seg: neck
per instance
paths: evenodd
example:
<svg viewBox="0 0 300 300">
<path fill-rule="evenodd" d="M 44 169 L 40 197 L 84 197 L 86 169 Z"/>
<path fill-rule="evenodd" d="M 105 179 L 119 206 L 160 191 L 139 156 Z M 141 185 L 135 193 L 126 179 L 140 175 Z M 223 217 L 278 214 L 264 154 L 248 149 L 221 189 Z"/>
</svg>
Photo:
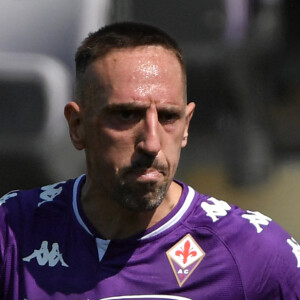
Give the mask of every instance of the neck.
<svg viewBox="0 0 300 300">
<path fill-rule="evenodd" d="M 108 239 L 124 239 L 135 235 L 142 232 L 156 224 L 171 212 L 178 202 L 183 189 L 179 184 L 172 182 L 164 199 L 160 205 L 154 210 L 139 212 L 131 211 L 122 207 L 113 200 L 106 197 L 91 186 L 87 180 L 82 190 L 81 197 L 81 203 L 84 213 L 91 223 L 103 238 Z"/>
</svg>

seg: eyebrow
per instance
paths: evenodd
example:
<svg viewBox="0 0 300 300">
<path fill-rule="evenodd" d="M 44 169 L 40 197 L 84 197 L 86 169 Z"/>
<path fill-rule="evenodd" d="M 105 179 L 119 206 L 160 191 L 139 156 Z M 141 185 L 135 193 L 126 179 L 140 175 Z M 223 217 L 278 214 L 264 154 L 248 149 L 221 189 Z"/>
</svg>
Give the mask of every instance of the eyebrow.
<svg viewBox="0 0 300 300">
<path fill-rule="evenodd" d="M 140 102 L 134 101 L 136 102 L 120 103 L 112 103 L 105 106 L 104 109 L 106 111 L 112 111 L 110 112 L 121 110 L 145 110 L 150 107 L 150 103 L 146 102 Z M 166 104 L 165 104 L 156 105 L 157 111 L 163 111 L 176 113 L 180 113 L 182 110 L 182 108 L 176 105 Z"/>
<path fill-rule="evenodd" d="M 124 110 L 137 109 L 146 109 L 150 106 L 147 104 L 146 106 L 145 103 L 130 102 L 128 103 L 113 103 L 109 104 L 104 107 L 104 110 L 112 111 L 121 110 L 126 109 Z"/>
</svg>

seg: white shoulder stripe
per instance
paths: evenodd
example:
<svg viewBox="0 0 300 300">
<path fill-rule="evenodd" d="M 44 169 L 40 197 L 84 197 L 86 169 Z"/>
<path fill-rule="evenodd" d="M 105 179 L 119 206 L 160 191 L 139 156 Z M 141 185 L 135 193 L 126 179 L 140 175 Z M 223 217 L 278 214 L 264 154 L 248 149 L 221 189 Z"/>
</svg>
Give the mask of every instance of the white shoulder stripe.
<svg viewBox="0 0 300 300">
<path fill-rule="evenodd" d="M 188 193 L 184 202 L 184 203 L 177 213 L 167 222 L 155 230 L 146 235 L 139 239 L 142 240 L 143 240 L 157 235 L 166 230 L 178 222 L 185 213 L 189 207 L 195 195 L 195 190 L 189 186 L 188 187 Z"/>
</svg>

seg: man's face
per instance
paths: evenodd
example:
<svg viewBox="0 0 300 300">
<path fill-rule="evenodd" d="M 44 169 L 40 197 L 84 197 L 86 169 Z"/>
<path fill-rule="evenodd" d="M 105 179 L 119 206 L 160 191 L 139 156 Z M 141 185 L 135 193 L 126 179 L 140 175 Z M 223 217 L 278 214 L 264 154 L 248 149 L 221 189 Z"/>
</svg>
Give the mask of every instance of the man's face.
<svg viewBox="0 0 300 300">
<path fill-rule="evenodd" d="M 89 65 L 85 74 L 85 104 L 80 110 L 80 132 L 82 140 L 82 148 L 86 150 L 87 168 L 87 175 L 92 187 L 97 188 L 104 197 L 111 198 L 122 206 L 130 210 L 143 211 L 154 209 L 162 202 L 174 177 L 178 164 L 181 148 L 186 145 L 188 125 L 194 109 L 194 103 L 186 104 L 186 89 L 181 67 L 176 57 L 171 51 L 159 46 L 147 46 L 135 48 L 116 50 Z"/>
</svg>

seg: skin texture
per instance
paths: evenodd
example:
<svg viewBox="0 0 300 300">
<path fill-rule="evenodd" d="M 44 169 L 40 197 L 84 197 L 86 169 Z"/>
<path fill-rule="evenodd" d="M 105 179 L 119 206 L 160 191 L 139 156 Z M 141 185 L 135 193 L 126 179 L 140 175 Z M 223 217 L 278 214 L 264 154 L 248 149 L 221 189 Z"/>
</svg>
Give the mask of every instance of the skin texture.
<svg viewBox="0 0 300 300">
<path fill-rule="evenodd" d="M 185 81 L 180 64 L 172 52 L 160 46 L 145 46 L 127 49 L 118 49 L 111 52 L 104 57 L 93 62 L 87 67 L 84 77 L 85 86 L 84 99 L 68 103 L 65 108 L 65 115 L 69 125 L 72 142 L 78 150 L 85 149 L 87 168 L 87 180 L 82 190 L 81 199 L 82 208 L 89 220 L 103 237 L 109 239 L 117 238 L 122 239 L 141 232 L 157 223 L 169 213 L 177 203 L 181 194 L 181 187 L 173 181 L 180 157 L 181 148 L 186 146 L 189 123 L 195 107 L 194 102 L 187 105 Z"/>
</svg>

